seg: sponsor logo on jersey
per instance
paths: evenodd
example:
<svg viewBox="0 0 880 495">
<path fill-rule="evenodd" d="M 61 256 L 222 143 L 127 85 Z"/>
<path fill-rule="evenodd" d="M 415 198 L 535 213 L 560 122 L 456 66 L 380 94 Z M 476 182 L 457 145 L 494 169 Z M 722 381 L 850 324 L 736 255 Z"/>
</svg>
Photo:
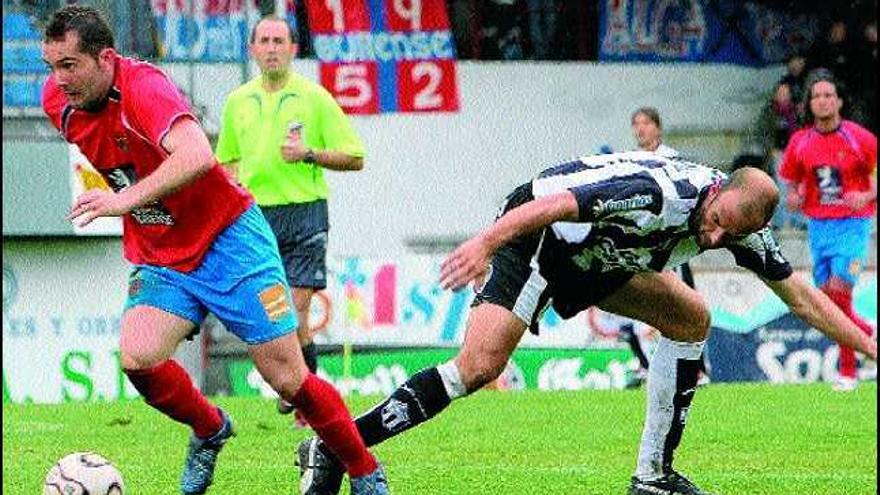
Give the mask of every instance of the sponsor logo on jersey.
<svg viewBox="0 0 880 495">
<path fill-rule="evenodd" d="M 630 198 L 615 200 L 604 201 L 597 199 L 592 209 L 594 216 L 598 216 L 619 211 L 623 211 L 643 208 L 653 203 L 653 197 L 649 195 L 637 195 Z"/>
</svg>

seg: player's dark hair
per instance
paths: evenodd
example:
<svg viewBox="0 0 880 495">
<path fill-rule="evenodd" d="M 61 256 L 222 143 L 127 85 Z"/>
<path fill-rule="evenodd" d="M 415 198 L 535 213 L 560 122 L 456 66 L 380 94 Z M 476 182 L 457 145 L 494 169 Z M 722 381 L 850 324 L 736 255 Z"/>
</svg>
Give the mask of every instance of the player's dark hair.
<svg viewBox="0 0 880 495">
<path fill-rule="evenodd" d="M 256 30 L 259 25 L 264 21 L 276 21 L 283 22 L 287 26 L 289 34 L 290 40 L 294 44 L 298 42 L 297 36 L 296 32 L 289 22 L 285 19 L 281 17 L 274 15 L 266 15 L 261 18 L 258 22 L 254 24 L 251 30 L 250 37 L 250 43 L 253 44 L 256 40 Z"/>
<path fill-rule="evenodd" d="M 657 109 L 653 107 L 639 107 L 631 116 L 631 125 L 635 122 L 636 117 L 639 115 L 644 115 L 653 122 L 654 122 L 657 127 L 662 129 L 662 125 L 661 120 L 659 113 Z"/>
<path fill-rule="evenodd" d="M 836 93 L 839 98 L 844 99 L 845 87 L 843 83 L 829 69 L 820 67 L 809 72 L 805 80 L 803 99 L 806 118 L 807 122 L 813 122 L 815 118 L 810 108 L 810 102 L 812 98 L 812 89 L 814 85 L 820 82 L 827 82 L 833 85 Z"/>
<path fill-rule="evenodd" d="M 79 38 L 78 51 L 91 55 L 96 58 L 101 51 L 106 48 L 115 48 L 114 35 L 108 23 L 96 9 L 80 5 L 68 5 L 54 12 L 44 30 L 44 40 L 62 41 L 68 32 L 76 32 Z"/>
</svg>

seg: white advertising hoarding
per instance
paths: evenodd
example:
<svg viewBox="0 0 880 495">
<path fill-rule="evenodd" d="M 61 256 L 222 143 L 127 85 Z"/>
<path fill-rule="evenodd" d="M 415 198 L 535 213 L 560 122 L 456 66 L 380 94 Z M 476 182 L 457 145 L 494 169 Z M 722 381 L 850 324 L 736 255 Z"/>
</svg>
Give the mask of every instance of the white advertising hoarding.
<svg viewBox="0 0 880 495">
<path fill-rule="evenodd" d="M 69 143 L 69 169 L 71 196 L 74 201 L 82 194 L 88 190 L 95 189 L 111 190 L 109 186 L 99 172 L 97 172 L 76 144 Z M 81 227 L 74 224 L 74 233 L 80 235 L 122 235 L 122 221 L 120 217 L 102 217 L 94 220 L 88 225 Z"/>
<path fill-rule="evenodd" d="M 68 401 L 97 401 L 136 396 L 136 392 L 119 369 L 118 346 L 119 325 L 126 296 L 129 268 L 121 256 L 121 241 L 116 238 L 83 238 L 60 241 L 18 240 L 3 243 L 3 380 L 4 400 L 49 403 Z M 312 323 L 325 327 L 316 336 L 316 343 L 398 347 L 457 347 L 463 340 L 466 320 L 474 292 L 469 288 L 459 292 L 442 291 L 437 283 L 441 256 L 409 256 L 391 260 L 351 257 L 330 257 L 328 287 L 320 298 Z M 713 326 L 718 334 L 747 333 L 785 315 L 788 310 L 754 275 L 741 271 L 697 272 L 698 289 L 704 294 L 713 313 Z M 521 346 L 529 348 L 578 349 L 620 347 L 613 335 L 621 323 L 601 312 L 584 312 L 569 320 L 563 321 L 550 309 L 541 317 L 541 336 L 526 334 Z M 868 319 L 876 322 L 876 272 L 864 272 L 855 295 L 856 308 Z M 199 344 L 189 343 L 180 346 L 184 353 L 199 355 Z"/>
</svg>

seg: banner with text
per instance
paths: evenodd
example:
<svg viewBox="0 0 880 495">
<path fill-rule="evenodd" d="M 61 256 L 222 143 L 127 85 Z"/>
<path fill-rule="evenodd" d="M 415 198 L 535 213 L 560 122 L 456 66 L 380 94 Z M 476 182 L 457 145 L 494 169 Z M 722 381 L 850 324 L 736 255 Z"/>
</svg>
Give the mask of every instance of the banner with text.
<svg viewBox="0 0 880 495">
<path fill-rule="evenodd" d="M 639 362 L 626 349 L 520 349 L 515 351 L 502 375 L 486 387 L 501 390 L 580 390 L 591 389 L 604 390 L 625 388 Z M 343 357 L 339 355 L 322 356 L 319 362 L 318 375 L 332 383 L 342 394 L 377 395 L 389 395 L 410 377 L 420 370 L 437 365 L 454 357 L 456 352 L 452 349 L 418 349 L 414 350 L 386 350 L 357 353 L 352 356 L 350 374 L 346 376 Z M 228 362 L 226 371 L 230 389 L 228 394 L 238 396 L 261 396 L 272 399 L 278 396 L 263 379 L 250 359 L 238 359 Z"/>
<path fill-rule="evenodd" d="M 454 46 L 444 0 L 305 0 L 315 54 L 320 61 L 320 81 L 334 96 L 347 114 L 372 114 L 388 112 L 455 112 L 459 107 Z"/>
<path fill-rule="evenodd" d="M 818 34 L 819 23 L 816 14 L 776 9 L 759 2 L 713 2 L 709 0 L 686 0 L 674 2 L 639 0 L 601 0 L 600 4 L 599 59 L 605 61 L 690 62 L 730 63 L 755 66 L 781 62 L 793 53 L 806 50 Z"/>
<path fill-rule="evenodd" d="M 247 46 L 251 28 L 261 18 L 258 0 L 152 0 L 152 9 L 157 21 L 160 41 L 166 61 L 224 62 L 246 62 L 248 58 Z M 285 18 L 295 30 L 296 20 L 293 0 L 285 0 Z"/>
<path fill-rule="evenodd" d="M 817 329 L 811 327 L 792 314 L 784 303 L 750 273 L 707 273 L 696 277 L 699 290 L 706 298 L 711 307 L 712 325 L 707 351 L 713 381 L 725 382 L 736 381 L 768 381 L 774 383 L 805 383 L 819 381 L 833 381 L 837 376 L 838 346 Z M 875 326 L 877 317 L 877 285 L 876 272 L 863 273 L 854 291 L 854 307 L 861 316 Z"/>
<path fill-rule="evenodd" d="M 371 346 L 455 346 L 463 342 L 466 319 L 474 294 L 470 288 L 455 292 L 442 290 L 438 284 L 440 256 L 410 256 L 392 261 L 358 257 L 328 258 L 328 287 L 319 297 L 313 299 L 311 325 L 320 329 L 315 338 L 317 344 L 337 344 L 348 343 Z M 616 322 L 601 311 L 585 312 L 566 322 L 550 307 L 540 319 L 540 336 L 527 333 L 522 342 L 525 347 L 607 347 L 615 345 Z"/>
<path fill-rule="evenodd" d="M 126 268 L 124 264 L 102 263 L 107 256 L 84 255 L 53 258 L 57 251 L 30 257 L 9 256 L 4 248 L 3 273 L 3 372 L 3 401 L 44 403 L 106 401 L 139 396 L 121 369 L 118 343 L 122 308 L 126 297 Z"/>
<path fill-rule="evenodd" d="M 118 341 L 129 266 L 121 259 L 118 239 L 79 240 L 66 243 L 51 242 L 3 245 L 3 400 L 22 402 L 104 401 L 138 396 L 120 369 Z M 395 357 L 423 352 L 417 348 L 442 348 L 430 361 L 444 360 L 462 343 L 472 292 L 469 288 L 458 292 L 443 291 L 437 283 L 440 256 L 410 256 L 389 260 L 355 257 L 330 257 L 328 287 L 314 302 L 312 324 L 322 328 L 314 338 L 319 345 L 352 344 L 357 347 L 351 377 L 370 375 L 371 363 L 361 370 L 357 361 L 382 347 L 403 347 Z M 696 285 L 711 307 L 713 330 L 707 348 L 714 381 L 757 380 L 799 382 L 833 378 L 837 348 L 825 336 L 792 317 L 785 305 L 751 273 L 737 272 L 697 272 Z M 515 358 L 528 384 L 531 376 L 543 377 L 548 387 L 575 387 L 588 382 L 594 387 L 608 380 L 589 373 L 579 356 L 593 356 L 592 351 L 619 351 L 626 346 L 616 338 L 622 321 L 606 313 L 591 309 L 564 321 L 550 309 L 540 319 L 540 336 L 526 334 L 520 347 L 531 352 L 521 354 L 554 359 L 552 368 Z M 877 322 L 877 272 L 863 273 L 855 290 L 855 308 L 867 321 Z M 607 372 L 612 388 L 621 381 L 621 370 L 605 361 L 598 367 Z M 655 332 L 643 325 L 637 330 L 650 353 Z M 330 376 L 342 373 L 328 364 L 336 361 L 322 359 Z M 401 364 L 410 373 L 425 363 Z M 194 343 L 182 345 L 180 350 L 193 350 Z M 629 361 L 620 356 L 617 360 L 629 366 Z"/>
</svg>

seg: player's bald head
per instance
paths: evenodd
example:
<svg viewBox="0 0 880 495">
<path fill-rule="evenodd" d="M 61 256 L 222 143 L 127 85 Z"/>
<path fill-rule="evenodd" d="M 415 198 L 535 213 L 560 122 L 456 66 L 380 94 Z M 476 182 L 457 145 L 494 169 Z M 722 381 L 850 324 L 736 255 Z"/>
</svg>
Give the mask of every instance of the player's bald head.
<svg viewBox="0 0 880 495">
<path fill-rule="evenodd" d="M 721 193 L 735 193 L 743 217 L 751 226 L 750 230 L 758 230 L 769 222 L 774 213 L 779 201 L 779 190 L 773 179 L 765 172 L 757 168 L 751 167 L 742 167 L 731 173 L 728 181 L 721 189 Z"/>
</svg>

